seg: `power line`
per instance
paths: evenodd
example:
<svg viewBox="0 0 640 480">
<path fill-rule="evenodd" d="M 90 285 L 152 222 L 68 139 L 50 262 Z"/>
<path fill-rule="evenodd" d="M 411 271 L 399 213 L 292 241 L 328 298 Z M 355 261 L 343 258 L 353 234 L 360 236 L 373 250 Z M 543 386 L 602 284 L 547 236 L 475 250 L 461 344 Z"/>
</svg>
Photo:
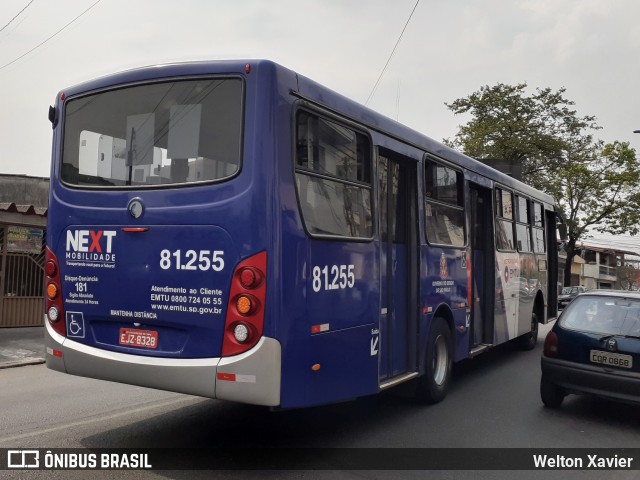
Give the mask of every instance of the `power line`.
<svg viewBox="0 0 640 480">
<path fill-rule="evenodd" d="M 399 37 L 392 51 L 375 84 L 370 94 L 365 103 L 366 106 L 371 99 L 381 80 L 400 42 L 411 19 L 420 1 L 421 0 L 417 0 L 415 5 L 409 16 Z"/>
<path fill-rule="evenodd" d="M 23 58 L 37 49 L 46 43 L 59 34 L 97 5 L 102 0 L 97 0 L 97 1 L 56 32 L 40 43 L 28 51 L 6 64 L 0 66 L 0 70 L 1 70 L 13 64 Z"/>
<path fill-rule="evenodd" d="M 19 12 L 4 26 L 0 29 L 0 33 L 1 32 L 7 28 L 10 24 L 32 4 L 35 0 L 32 0 Z"/>
</svg>

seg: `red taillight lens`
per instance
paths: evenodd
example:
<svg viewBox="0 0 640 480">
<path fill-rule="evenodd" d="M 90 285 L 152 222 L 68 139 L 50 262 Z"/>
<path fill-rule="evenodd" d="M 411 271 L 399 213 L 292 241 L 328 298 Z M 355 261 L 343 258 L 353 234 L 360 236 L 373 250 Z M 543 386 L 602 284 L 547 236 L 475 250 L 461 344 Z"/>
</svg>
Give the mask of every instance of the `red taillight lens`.
<svg viewBox="0 0 640 480">
<path fill-rule="evenodd" d="M 253 268 L 248 267 L 246 268 L 242 268 L 239 273 L 239 278 L 242 285 L 244 287 L 247 289 L 253 289 L 259 286 L 262 281 L 262 276 L 259 271 Z"/>
<path fill-rule="evenodd" d="M 62 298 L 60 278 L 58 263 L 56 256 L 47 246 L 46 251 L 45 270 L 46 278 L 45 311 L 47 315 L 47 319 L 54 330 L 61 335 L 66 336 L 66 327 L 64 317 L 64 311 Z"/>
<path fill-rule="evenodd" d="M 50 260 L 45 263 L 45 272 L 47 276 L 52 277 L 57 273 L 57 267 L 55 262 Z"/>
<path fill-rule="evenodd" d="M 543 351 L 543 355 L 550 357 L 557 357 L 558 353 L 558 338 L 555 332 L 551 331 L 547 335 L 545 339 Z"/>
<path fill-rule="evenodd" d="M 266 297 L 266 279 L 267 257 L 266 252 L 261 252 L 241 262 L 236 268 L 232 276 L 222 349 L 222 356 L 225 357 L 239 354 L 255 346 L 262 335 L 264 320 L 264 308 Z"/>
</svg>

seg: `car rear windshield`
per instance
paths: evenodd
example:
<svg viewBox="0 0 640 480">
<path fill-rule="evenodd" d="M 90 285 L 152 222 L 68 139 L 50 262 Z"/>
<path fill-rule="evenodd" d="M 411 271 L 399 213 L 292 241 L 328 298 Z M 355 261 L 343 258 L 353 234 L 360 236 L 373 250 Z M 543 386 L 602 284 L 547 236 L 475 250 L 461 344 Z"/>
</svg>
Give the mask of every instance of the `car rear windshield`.
<svg viewBox="0 0 640 480">
<path fill-rule="evenodd" d="M 564 287 L 562 290 L 561 294 L 564 295 L 576 295 L 582 291 L 577 287 Z"/>
<path fill-rule="evenodd" d="M 623 335 L 640 336 L 640 300 L 619 297 L 597 296 L 578 296 L 569 306 L 563 314 L 560 321 L 563 328 L 584 331 L 592 333 L 610 335 Z"/>
<path fill-rule="evenodd" d="M 68 101 L 65 108 L 64 131 L 64 145 L 61 176 L 63 182 L 75 186 L 136 188 L 222 180 L 233 176 L 239 171 L 241 159 L 243 84 L 240 78 L 212 78 L 138 85 L 89 95 Z"/>
</svg>

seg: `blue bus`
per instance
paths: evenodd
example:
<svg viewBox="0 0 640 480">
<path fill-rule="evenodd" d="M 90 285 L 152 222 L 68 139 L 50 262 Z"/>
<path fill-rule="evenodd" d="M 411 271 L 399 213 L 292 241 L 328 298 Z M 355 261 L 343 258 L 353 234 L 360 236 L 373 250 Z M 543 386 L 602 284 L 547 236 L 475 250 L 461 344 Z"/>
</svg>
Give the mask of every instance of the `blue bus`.
<svg viewBox="0 0 640 480">
<path fill-rule="evenodd" d="M 305 77 L 267 60 L 176 63 L 126 71 L 62 90 L 48 113 L 54 129 L 46 256 L 46 359 L 48 368 L 70 374 L 226 400 L 280 408 L 306 407 L 370 395 L 411 380 L 419 397 L 432 404 L 445 398 L 453 364 L 497 345 L 514 339 L 526 349 L 535 347 L 539 325 L 555 314 L 557 267 L 555 217 L 552 198 L 342 96 Z"/>
</svg>

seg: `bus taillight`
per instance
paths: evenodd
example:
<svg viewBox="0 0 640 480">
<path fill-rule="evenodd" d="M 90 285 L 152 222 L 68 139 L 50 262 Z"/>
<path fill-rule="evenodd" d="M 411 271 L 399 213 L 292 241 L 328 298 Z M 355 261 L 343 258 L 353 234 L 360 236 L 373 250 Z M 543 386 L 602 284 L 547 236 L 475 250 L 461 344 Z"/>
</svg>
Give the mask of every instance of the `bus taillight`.
<svg viewBox="0 0 640 480">
<path fill-rule="evenodd" d="M 45 300 L 47 318 L 54 330 L 61 335 L 66 336 L 66 328 L 64 318 L 64 314 L 62 298 L 59 268 L 57 259 L 53 252 L 47 246 L 46 251 L 45 269 L 46 279 L 45 283 L 46 287 Z"/>
<path fill-rule="evenodd" d="M 226 316 L 225 327 L 222 349 L 222 356 L 225 357 L 239 354 L 252 348 L 262 336 L 264 319 L 264 308 L 266 297 L 266 266 L 267 257 L 266 252 L 262 252 L 245 260 L 238 265 L 232 277 Z"/>
<path fill-rule="evenodd" d="M 262 275 L 257 269 L 249 267 L 245 267 L 239 270 L 239 278 L 242 285 L 244 287 L 247 289 L 252 289 L 258 287 L 262 280 Z"/>
<path fill-rule="evenodd" d="M 238 312 L 243 316 L 248 316 L 252 314 L 257 311 L 260 307 L 260 303 L 255 297 L 243 294 L 238 297 L 236 301 L 236 308 Z"/>
</svg>

